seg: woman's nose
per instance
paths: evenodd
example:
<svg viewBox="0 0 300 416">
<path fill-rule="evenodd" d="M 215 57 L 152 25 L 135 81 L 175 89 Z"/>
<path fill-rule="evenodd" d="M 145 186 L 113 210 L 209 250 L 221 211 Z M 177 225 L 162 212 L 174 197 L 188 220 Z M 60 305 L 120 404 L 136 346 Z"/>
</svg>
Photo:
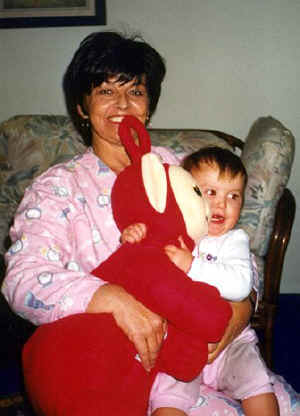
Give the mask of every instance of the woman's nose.
<svg viewBox="0 0 300 416">
<path fill-rule="evenodd" d="M 126 109 L 128 106 L 128 98 L 126 94 L 124 93 L 119 93 L 117 99 L 117 104 L 118 108 L 122 109 Z"/>
</svg>

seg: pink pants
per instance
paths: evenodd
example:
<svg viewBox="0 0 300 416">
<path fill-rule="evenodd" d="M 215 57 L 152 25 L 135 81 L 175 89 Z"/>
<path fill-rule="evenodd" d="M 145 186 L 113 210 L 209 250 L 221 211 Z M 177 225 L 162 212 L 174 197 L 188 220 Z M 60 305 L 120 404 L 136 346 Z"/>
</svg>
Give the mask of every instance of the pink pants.
<svg viewBox="0 0 300 416">
<path fill-rule="evenodd" d="M 205 366 L 200 376 L 200 382 L 216 390 L 221 391 L 232 398 L 238 400 L 242 400 L 247 398 L 253 396 L 269 392 L 273 392 L 273 389 L 269 372 L 257 346 L 257 337 L 255 331 L 248 326 L 220 355 L 212 364 Z"/>
</svg>

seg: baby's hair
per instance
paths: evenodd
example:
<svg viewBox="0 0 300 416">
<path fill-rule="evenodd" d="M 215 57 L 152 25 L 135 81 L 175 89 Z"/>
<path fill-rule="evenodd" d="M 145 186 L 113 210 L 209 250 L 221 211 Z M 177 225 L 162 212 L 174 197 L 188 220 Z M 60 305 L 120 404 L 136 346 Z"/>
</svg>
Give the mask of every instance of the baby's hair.
<svg viewBox="0 0 300 416">
<path fill-rule="evenodd" d="M 235 154 L 231 151 L 225 148 L 214 146 L 209 146 L 200 149 L 197 151 L 187 156 L 183 161 L 183 168 L 190 172 L 194 169 L 199 169 L 201 164 L 206 164 L 218 167 L 220 176 L 228 174 L 233 178 L 240 174 L 244 179 L 244 183 L 246 187 L 248 177 L 247 172 L 240 157 Z"/>
</svg>

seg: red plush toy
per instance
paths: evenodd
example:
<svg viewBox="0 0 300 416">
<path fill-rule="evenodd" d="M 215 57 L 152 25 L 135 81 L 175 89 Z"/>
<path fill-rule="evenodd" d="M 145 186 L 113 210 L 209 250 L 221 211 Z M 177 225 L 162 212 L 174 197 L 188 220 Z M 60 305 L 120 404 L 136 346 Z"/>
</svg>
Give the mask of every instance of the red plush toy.
<svg viewBox="0 0 300 416">
<path fill-rule="evenodd" d="M 231 308 L 215 288 L 204 283 L 195 283 L 169 260 L 163 249 L 166 244 L 177 244 L 180 235 L 191 251 L 196 243 L 207 231 L 207 206 L 192 176 L 181 167 L 162 164 L 158 156 L 152 153 L 149 135 L 142 123 L 133 117 L 127 115 L 119 127 L 120 137 L 133 163 L 119 174 L 113 187 L 111 198 L 114 217 L 120 231 L 132 223 L 143 222 L 147 227 L 147 236 L 140 243 L 123 245 L 91 273 L 111 283 L 121 285 L 138 300 L 168 321 L 168 332 L 162 346 L 156 366 L 149 374 L 142 366 L 134 346 L 119 328 L 110 314 L 83 314 L 73 315 L 40 327 L 26 345 L 23 354 L 23 362 L 26 388 L 38 414 L 50 416 L 95 416 L 144 416 L 146 412 L 150 390 L 156 375 L 159 371 L 166 372 L 180 380 L 189 381 L 198 375 L 207 361 L 207 343 L 220 341 L 231 315 Z M 137 134 L 139 146 L 132 136 L 133 129 Z"/>
</svg>

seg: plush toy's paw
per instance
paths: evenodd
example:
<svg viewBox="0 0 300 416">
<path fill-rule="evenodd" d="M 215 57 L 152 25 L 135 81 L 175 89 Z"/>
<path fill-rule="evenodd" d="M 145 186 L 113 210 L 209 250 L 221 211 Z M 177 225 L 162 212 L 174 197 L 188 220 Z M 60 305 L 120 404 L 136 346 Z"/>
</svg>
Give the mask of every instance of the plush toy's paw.
<svg viewBox="0 0 300 416">
<path fill-rule="evenodd" d="M 168 330 L 168 334 L 160 352 L 157 365 L 159 370 L 168 374 L 179 380 L 187 382 L 192 380 L 197 377 L 207 363 L 208 353 L 208 349 L 207 344 L 202 341 L 198 338 L 185 333 L 177 329 L 173 326 L 169 325 Z"/>
</svg>

